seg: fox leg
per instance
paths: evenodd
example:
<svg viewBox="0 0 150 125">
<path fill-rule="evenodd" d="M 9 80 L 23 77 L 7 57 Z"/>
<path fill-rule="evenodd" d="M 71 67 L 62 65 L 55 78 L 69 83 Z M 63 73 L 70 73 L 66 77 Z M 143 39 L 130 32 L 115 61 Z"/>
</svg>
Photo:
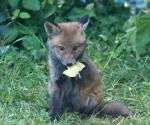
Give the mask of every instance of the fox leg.
<svg viewBox="0 0 150 125">
<path fill-rule="evenodd" d="M 80 91 L 80 96 L 81 98 L 79 99 L 80 105 L 79 113 L 89 115 L 93 113 L 97 113 L 99 110 L 100 106 L 103 96 L 103 92 L 100 86 L 98 85 L 100 84 L 96 84 L 92 86 L 94 88 L 81 88 L 84 90 Z M 95 91 L 92 91 L 93 90 Z"/>
<path fill-rule="evenodd" d="M 49 92 L 51 97 L 50 102 L 50 107 L 51 111 L 49 115 L 51 118 L 51 120 L 58 119 L 59 119 L 59 116 L 61 112 L 61 107 L 62 103 L 63 95 L 62 89 L 60 88 L 55 84 L 53 84 L 49 83 Z"/>
<path fill-rule="evenodd" d="M 92 112 L 97 112 L 99 109 L 99 104 L 101 103 L 93 98 L 89 98 L 89 100 L 88 98 L 84 104 L 84 106 L 80 109 L 80 113 L 87 114 L 88 115 L 94 113 Z"/>
</svg>

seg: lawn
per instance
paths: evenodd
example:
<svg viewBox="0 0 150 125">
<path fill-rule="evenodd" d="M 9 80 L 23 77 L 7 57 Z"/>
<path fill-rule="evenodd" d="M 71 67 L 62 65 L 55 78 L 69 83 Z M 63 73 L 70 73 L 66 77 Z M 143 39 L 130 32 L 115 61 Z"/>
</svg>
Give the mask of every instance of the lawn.
<svg viewBox="0 0 150 125">
<path fill-rule="evenodd" d="M 104 102 L 114 101 L 115 100 L 120 101 L 126 104 L 130 111 L 130 115 L 128 118 L 118 117 L 114 118 L 109 116 L 98 117 L 93 114 L 90 118 L 86 119 L 80 119 L 78 113 L 65 113 L 61 116 L 60 121 L 55 121 L 52 123 L 49 118 L 47 112 L 45 112 L 46 108 L 49 107 L 49 102 L 50 100 L 47 88 L 48 74 L 47 59 L 43 58 L 38 60 L 35 60 L 31 57 L 23 52 L 17 52 L 13 55 L 11 51 L 0 58 L 0 125 L 150 125 L 150 57 L 146 56 L 137 61 L 133 55 L 126 57 L 126 54 L 123 54 L 118 57 L 107 56 L 103 61 L 100 50 L 96 49 L 92 51 L 92 47 L 87 47 L 88 54 L 93 60 L 98 67 L 101 74 L 104 91 Z"/>
</svg>

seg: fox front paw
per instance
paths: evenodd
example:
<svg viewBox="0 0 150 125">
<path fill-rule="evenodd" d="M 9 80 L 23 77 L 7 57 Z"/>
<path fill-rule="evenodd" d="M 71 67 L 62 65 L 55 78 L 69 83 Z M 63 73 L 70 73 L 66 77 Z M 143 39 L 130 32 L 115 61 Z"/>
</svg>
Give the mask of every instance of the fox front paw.
<svg viewBox="0 0 150 125">
<path fill-rule="evenodd" d="M 49 113 L 49 118 L 50 116 L 51 121 L 58 120 L 59 120 L 59 115 L 57 115 L 54 113 Z"/>
</svg>

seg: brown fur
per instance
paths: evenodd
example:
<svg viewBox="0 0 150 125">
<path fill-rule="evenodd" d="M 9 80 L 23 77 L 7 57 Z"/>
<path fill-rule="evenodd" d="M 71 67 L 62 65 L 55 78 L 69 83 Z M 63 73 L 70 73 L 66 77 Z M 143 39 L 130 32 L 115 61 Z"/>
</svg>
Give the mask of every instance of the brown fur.
<svg viewBox="0 0 150 125">
<path fill-rule="evenodd" d="M 121 114 L 119 115 L 128 116 L 129 114 L 129 110 L 121 103 L 115 102 L 102 106 L 101 103 L 103 97 L 102 84 L 101 86 L 100 76 L 96 66 L 94 64 L 87 56 L 84 49 L 85 49 L 86 36 L 83 29 L 85 29 L 87 24 L 87 23 L 84 24 L 76 22 L 70 23 L 64 23 L 58 24 L 58 26 L 53 25 L 52 23 L 47 22 L 45 23 L 45 27 L 48 37 L 49 56 L 48 62 L 50 70 L 49 92 L 51 96 L 51 111 L 50 115 L 52 119 L 57 118 L 60 114 L 63 101 L 67 102 L 72 108 L 73 110 L 83 114 L 91 114 L 92 112 L 99 113 L 104 113 L 112 115 Z M 75 78 L 71 78 L 64 75 L 62 73 L 66 68 L 67 63 L 68 64 L 73 64 L 77 61 L 79 61 L 85 64 L 85 68 L 80 72 L 81 76 L 81 78 L 80 79 L 77 75 Z M 77 50 L 72 49 L 77 46 Z M 63 46 L 63 50 L 61 49 Z"/>
<path fill-rule="evenodd" d="M 80 24 L 75 22 L 73 23 L 66 23 L 58 24 L 59 29 L 60 27 L 61 33 L 59 36 L 55 37 L 53 37 L 52 41 L 57 45 L 64 45 L 68 44 L 69 46 L 69 43 L 72 47 L 72 44 L 76 45 L 80 44 L 84 42 L 85 36 L 82 34 L 82 37 L 81 34 L 82 32 L 77 32 L 81 30 L 80 28 Z"/>
</svg>

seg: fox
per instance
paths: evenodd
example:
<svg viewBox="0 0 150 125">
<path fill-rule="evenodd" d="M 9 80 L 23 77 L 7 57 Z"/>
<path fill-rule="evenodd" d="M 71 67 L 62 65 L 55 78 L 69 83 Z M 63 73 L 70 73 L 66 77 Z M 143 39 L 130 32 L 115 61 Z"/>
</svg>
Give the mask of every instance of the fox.
<svg viewBox="0 0 150 125">
<path fill-rule="evenodd" d="M 56 119 L 59 120 L 61 113 L 62 115 L 63 106 L 70 107 L 71 111 L 77 112 L 83 116 L 88 116 L 94 113 L 98 115 L 105 114 L 109 115 L 114 116 L 120 115 L 124 117 L 128 117 L 130 112 L 128 108 L 124 104 L 120 102 L 110 102 L 107 104 L 102 104 L 103 96 L 103 92 L 100 74 L 97 67 L 93 62 L 87 55 L 85 50 L 86 46 L 86 40 L 87 42 L 85 31 L 88 25 L 90 19 L 89 15 L 85 15 L 79 19 L 75 22 L 59 23 L 57 24 L 46 21 L 44 24 L 44 27 L 47 35 L 48 55 L 49 79 L 48 85 L 48 89 L 50 96 L 50 108 L 49 115 L 52 120 Z M 67 66 L 71 66 L 75 64 L 78 61 L 86 66 L 80 72 L 80 78 L 78 75 L 74 77 L 68 77 L 62 73 L 67 69 Z"/>
</svg>

